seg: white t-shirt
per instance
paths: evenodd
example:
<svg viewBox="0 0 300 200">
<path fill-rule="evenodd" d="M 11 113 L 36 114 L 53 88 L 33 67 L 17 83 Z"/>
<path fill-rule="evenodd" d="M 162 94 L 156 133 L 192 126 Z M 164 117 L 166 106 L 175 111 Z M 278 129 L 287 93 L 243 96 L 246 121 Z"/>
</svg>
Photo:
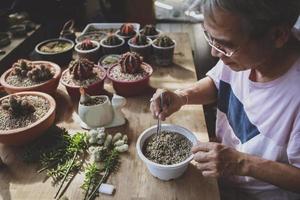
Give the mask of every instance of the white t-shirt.
<svg viewBox="0 0 300 200">
<path fill-rule="evenodd" d="M 269 82 L 264 83 L 254 82 L 249 80 L 250 70 L 236 72 L 232 70 L 220 60 L 215 67 L 206 74 L 212 78 L 218 90 L 218 103 L 216 129 L 216 135 L 219 142 L 234 148 L 238 151 L 261 157 L 265 159 L 286 163 L 300 168 L 300 57 L 290 70 L 281 77 Z M 279 199 L 294 199 L 292 196 L 298 197 L 295 199 L 300 199 L 300 195 L 282 190 L 275 186 L 250 177 L 235 176 L 230 179 L 229 183 L 234 186 L 245 189 L 253 193 L 259 193 L 268 191 L 272 191 L 270 195 L 278 194 Z"/>
</svg>

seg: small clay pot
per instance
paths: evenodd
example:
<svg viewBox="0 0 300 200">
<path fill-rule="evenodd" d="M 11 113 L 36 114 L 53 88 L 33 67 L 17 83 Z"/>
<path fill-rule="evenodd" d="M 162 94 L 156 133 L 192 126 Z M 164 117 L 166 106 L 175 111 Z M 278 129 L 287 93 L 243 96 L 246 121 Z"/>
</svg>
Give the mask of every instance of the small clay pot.
<svg viewBox="0 0 300 200">
<path fill-rule="evenodd" d="M 161 30 L 157 29 L 155 30 L 159 33 L 155 35 L 145 35 L 142 28 L 140 31 L 141 34 L 144 34 L 144 35 L 152 40 L 154 40 L 163 32 Z"/>
<path fill-rule="evenodd" d="M 143 57 L 143 60 L 147 62 L 150 61 L 151 54 L 152 50 L 152 40 L 149 38 L 147 38 L 148 44 L 144 45 L 136 45 L 132 43 L 133 38 L 128 41 L 128 44 L 131 52 L 135 52 L 139 54 L 139 55 Z"/>
<path fill-rule="evenodd" d="M 0 32 L 0 47 L 4 47 L 10 44 L 11 42 L 11 41 L 8 34 L 4 32 Z"/>
<path fill-rule="evenodd" d="M 24 25 L 15 25 L 11 26 L 9 30 L 12 34 L 12 36 L 17 38 L 24 37 L 27 35 L 26 26 Z"/>
<path fill-rule="evenodd" d="M 98 65 L 101 67 L 102 67 L 107 70 L 113 65 L 117 63 L 118 63 L 118 62 L 121 57 L 120 55 L 116 54 L 108 54 L 110 55 L 105 55 L 101 57 L 98 61 Z M 108 63 L 106 63 L 108 58 L 109 60 L 110 58 L 110 62 Z"/>
<path fill-rule="evenodd" d="M 47 100 L 48 100 L 49 104 L 50 104 L 50 108 L 46 114 L 44 116 L 33 123 L 25 127 L 9 130 L 1 130 L 0 139 L 0 143 L 6 144 L 9 145 L 22 145 L 27 143 L 35 139 L 39 136 L 43 134 L 46 130 L 50 128 L 54 122 L 55 118 L 56 103 L 53 97 L 45 93 L 40 92 L 28 91 L 27 92 L 23 92 L 17 93 L 14 95 L 22 96 L 31 95 L 35 96 L 39 96 Z M 0 103 L 3 99 L 9 98 L 10 95 L 4 97 L 0 99 Z"/>
<path fill-rule="evenodd" d="M 124 52 L 124 48 L 125 40 L 122 38 L 119 39 L 122 40 L 121 44 L 116 45 L 112 46 L 104 44 L 104 42 L 106 39 L 107 38 L 103 38 L 100 42 L 100 43 L 102 50 L 103 55 L 112 54 L 122 54 Z"/>
<path fill-rule="evenodd" d="M 18 93 L 16 92 L 33 91 L 37 91 L 47 93 L 53 95 L 55 92 L 58 86 L 60 78 L 61 78 L 61 70 L 60 66 L 54 63 L 46 61 L 32 61 L 33 64 L 45 64 L 50 66 L 54 69 L 55 73 L 53 77 L 51 79 L 39 84 L 27 87 L 19 87 L 8 84 L 6 80 L 7 78 L 10 74 L 12 70 L 12 68 L 9 69 L 5 72 L 4 72 L 0 78 L 0 82 L 4 88 L 5 91 L 9 94 Z"/>
<path fill-rule="evenodd" d="M 174 45 L 167 47 L 160 47 L 154 44 L 156 40 L 154 40 L 152 44 L 153 50 L 153 56 L 155 64 L 159 65 L 160 66 L 168 66 L 172 64 L 173 63 L 173 59 L 174 51 L 176 44 L 175 40 L 173 40 L 174 44 Z"/>
<path fill-rule="evenodd" d="M 94 62 L 98 61 L 98 60 L 100 56 L 100 44 L 96 41 L 91 41 L 94 45 L 95 47 L 92 49 L 86 50 L 80 49 L 80 47 L 83 43 L 84 42 L 77 43 L 74 48 L 80 58 L 85 58 L 89 60 Z"/>
<path fill-rule="evenodd" d="M 119 66 L 119 64 L 116 64 L 109 68 L 109 69 L 107 72 L 107 77 L 112 81 L 113 87 L 117 94 L 121 96 L 127 97 L 140 95 L 148 91 L 146 90 L 149 89 L 149 84 L 150 76 L 151 76 L 153 72 L 153 68 L 148 64 L 143 62 L 142 65 L 143 65 L 149 69 L 149 74 L 142 79 L 136 80 L 126 81 L 122 80 L 118 80 L 114 78 L 113 77 L 111 74 L 112 69 Z"/>
</svg>

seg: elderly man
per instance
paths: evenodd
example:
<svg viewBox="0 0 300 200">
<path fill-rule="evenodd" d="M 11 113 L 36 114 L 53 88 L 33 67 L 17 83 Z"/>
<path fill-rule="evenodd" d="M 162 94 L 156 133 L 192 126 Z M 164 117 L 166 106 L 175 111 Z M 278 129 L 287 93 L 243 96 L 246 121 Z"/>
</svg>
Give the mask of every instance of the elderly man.
<svg viewBox="0 0 300 200">
<path fill-rule="evenodd" d="M 300 13 L 300 0 L 205 0 L 202 5 L 204 17 L 203 30 L 206 40 L 212 48 L 211 54 L 221 59 L 214 68 L 207 73 L 207 77 L 199 81 L 189 88 L 173 92 L 164 90 L 157 90 L 151 101 L 150 108 L 154 117 L 164 119 L 181 108 L 185 104 L 207 104 L 217 101 L 216 142 L 200 142 L 192 148 L 197 166 L 204 176 L 219 177 L 222 199 L 300 199 L 300 43 L 292 34 L 292 28 Z M 162 92 L 165 104 L 162 110 L 159 108 L 160 98 L 158 98 Z"/>
</svg>

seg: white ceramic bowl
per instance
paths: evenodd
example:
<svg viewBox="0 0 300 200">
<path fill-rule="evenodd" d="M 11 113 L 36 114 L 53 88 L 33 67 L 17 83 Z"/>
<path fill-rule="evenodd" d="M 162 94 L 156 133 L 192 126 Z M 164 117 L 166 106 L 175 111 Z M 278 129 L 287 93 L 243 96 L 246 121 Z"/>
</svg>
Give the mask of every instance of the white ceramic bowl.
<svg viewBox="0 0 300 200">
<path fill-rule="evenodd" d="M 156 163 L 146 158 L 142 152 L 142 148 L 147 138 L 156 133 L 156 125 L 145 130 L 138 138 L 136 146 L 137 152 L 140 158 L 146 165 L 151 174 L 156 177 L 162 180 L 169 181 L 167 180 L 175 179 L 179 177 L 184 173 L 188 166 L 189 162 L 193 159 L 193 155 L 190 156 L 185 160 L 179 163 L 171 165 L 164 165 Z M 162 124 L 161 127 L 161 131 L 166 130 L 176 132 L 184 136 L 189 139 L 192 143 L 194 145 L 197 143 L 197 139 L 195 135 L 190 131 L 180 126 L 171 124 Z"/>
<path fill-rule="evenodd" d="M 99 97 L 105 98 L 105 101 L 101 104 L 94 105 L 88 106 L 84 105 L 79 102 L 78 108 L 78 112 L 79 116 L 83 122 L 87 124 L 89 127 L 94 128 L 101 127 L 108 124 L 112 122 L 113 116 L 113 111 L 111 103 L 107 95 L 99 95 Z M 95 97 L 97 96 L 92 96 Z"/>
</svg>

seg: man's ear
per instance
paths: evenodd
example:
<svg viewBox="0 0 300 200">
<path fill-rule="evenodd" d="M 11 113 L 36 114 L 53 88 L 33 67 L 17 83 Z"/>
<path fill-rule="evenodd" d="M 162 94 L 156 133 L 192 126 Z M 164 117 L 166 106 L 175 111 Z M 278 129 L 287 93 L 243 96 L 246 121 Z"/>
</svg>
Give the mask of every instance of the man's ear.
<svg viewBox="0 0 300 200">
<path fill-rule="evenodd" d="M 272 28 L 270 34 L 271 34 L 271 38 L 274 43 L 274 47 L 279 48 L 283 47 L 287 42 L 290 36 L 291 32 L 291 28 L 289 26 L 285 25 L 281 25 Z"/>
</svg>

